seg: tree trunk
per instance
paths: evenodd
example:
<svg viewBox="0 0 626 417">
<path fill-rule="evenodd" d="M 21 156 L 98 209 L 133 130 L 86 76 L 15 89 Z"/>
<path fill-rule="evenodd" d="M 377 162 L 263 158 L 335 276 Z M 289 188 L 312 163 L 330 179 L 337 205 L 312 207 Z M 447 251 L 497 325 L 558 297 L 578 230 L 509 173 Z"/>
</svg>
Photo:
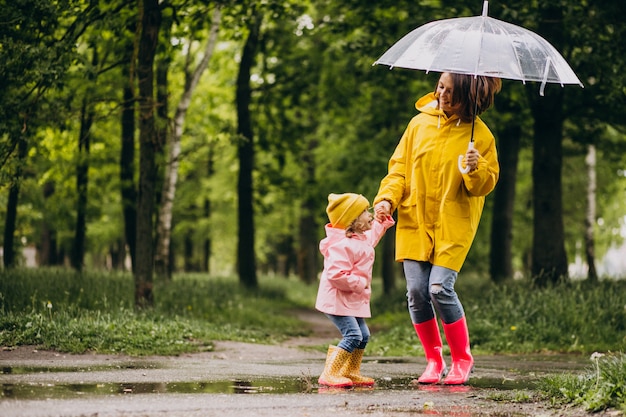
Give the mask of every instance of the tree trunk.
<svg viewBox="0 0 626 417">
<path fill-rule="evenodd" d="M 18 159 L 14 175 L 11 182 L 7 204 L 7 209 L 5 221 L 3 251 L 3 263 L 5 268 L 10 268 L 14 267 L 16 262 L 14 237 L 16 228 L 17 216 L 17 211 L 23 168 L 27 154 L 27 142 L 23 133 L 17 141 L 18 153 Z"/>
<path fill-rule="evenodd" d="M 212 241 L 209 233 L 208 232 L 203 234 L 205 235 L 203 247 L 203 264 L 202 271 L 210 274 L 210 262 L 212 247 Z M 207 167 L 207 179 L 211 179 L 215 172 L 214 163 L 214 159 L 213 144 L 210 142 L 209 147 Z M 209 198 L 205 198 L 204 203 L 204 217 L 206 220 L 207 224 L 210 224 L 210 220 L 212 211 L 211 201 Z"/>
<path fill-rule="evenodd" d="M 209 274 L 211 270 L 210 267 L 210 262 L 212 247 L 212 241 L 209 235 L 206 233 L 203 243 L 203 251 L 202 264 L 201 271 Z M 205 219 L 209 220 L 211 216 L 211 202 L 208 198 L 204 200 L 204 215 Z"/>
<path fill-rule="evenodd" d="M 158 0 L 139 0 L 139 7 L 141 19 L 141 26 L 137 70 L 138 83 L 140 159 L 140 172 L 137 211 L 136 252 L 136 264 L 134 273 L 135 289 L 135 305 L 140 308 L 153 306 L 153 217 L 156 199 L 155 186 L 157 177 L 156 154 L 160 148 L 155 127 L 155 113 L 156 107 L 154 97 L 154 61 L 161 18 L 161 13 Z"/>
<path fill-rule="evenodd" d="M 587 167 L 588 175 L 587 198 L 587 206 L 585 226 L 585 247 L 586 259 L 588 266 L 588 280 L 593 283 L 597 283 L 598 279 L 597 272 L 595 266 L 595 248 L 594 227 L 596 220 L 596 147 L 592 144 L 588 146 L 588 152 L 585 160 Z"/>
<path fill-rule="evenodd" d="M 250 77 L 258 47 L 262 17 L 260 13 L 253 12 L 248 36 L 243 50 L 237 79 L 236 94 L 236 101 L 238 124 L 237 131 L 239 144 L 238 149 L 239 166 L 238 185 L 238 237 L 237 268 L 241 285 L 250 288 L 258 287 L 256 268 L 254 218 L 253 205 L 253 184 L 252 177 L 254 157 L 254 144 L 251 117 L 251 94 Z"/>
<path fill-rule="evenodd" d="M 312 213 L 315 209 L 317 205 L 314 204 L 309 200 L 303 202 L 299 228 L 299 246 L 297 260 L 298 265 L 297 269 L 300 280 L 308 284 L 314 283 L 317 279 L 318 272 L 319 272 L 317 263 L 319 250 L 318 242 L 316 238 L 318 226 L 315 217 Z"/>
<path fill-rule="evenodd" d="M 168 190 L 169 176 L 171 179 L 171 172 L 170 161 L 166 160 L 165 150 L 174 148 L 171 141 L 169 113 L 168 74 L 170 66 L 170 61 L 169 57 L 161 57 L 156 66 L 156 83 L 157 91 L 156 96 L 157 104 L 157 108 L 156 112 L 157 116 L 156 133 L 158 143 L 164 144 L 164 148 L 160 151 L 164 154 L 157 156 L 163 158 L 164 169 L 157 172 L 156 191 L 157 189 L 156 202 L 157 207 L 154 261 L 154 267 L 157 277 L 161 278 L 165 281 L 169 281 L 171 277 L 171 272 L 169 262 L 170 249 L 169 240 L 169 231 L 162 231 L 163 220 L 167 223 L 169 229 L 171 226 L 172 207 L 173 203 L 166 203 L 167 197 L 165 194 Z M 169 18 L 168 23 L 164 25 L 167 29 L 166 32 L 170 32 L 169 25 L 172 25 Z M 167 238 L 167 244 L 163 247 L 162 242 Z M 165 33 L 164 37 L 168 38 L 171 36 Z M 167 216 L 165 220 L 160 217 L 163 215 Z M 162 233 L 168 235 L 163 238 Z M 158 162 L 157 165 L 162 166 Z"/>
<path fill-rule="evenodd" d="M 207 68 L 215 46 L 221 17 L 220 8 L 214 10 L 210 35 L 202 54 L 202 59 L 194 71 L 188 65 L 195 61 L 190 50 L 186 60 L 185 75 L 185 85 L 182 97 L 177 107 L 173 122 L 173 129 L 171 135 L 168 135 L 168 155 L 161 197 L 161 201 L 157 234 L 158 238 L 155 260 L 157 274 L 166 278 L 171 279 L 171 269 L 168 261 L 172 227 L 173 209 L 178 177 L 178 170 L 180 162 L 181 144 L 185 119 L 191 100 L 194 91 L 197 86 L 201 76 Z"/>
<path fill-rule="evenodd" d="M 39 249 L 39 264 L 42 266 L 54 266 L 58 264 L 57 231 L 49 222 L 45 212 L 44 215 L 41 227 L 41 241 Z M 55 183 L 52 181 L 47 181 L 43 186 L 44 207 L 48 206 L 48 199 L 55 194 Z"/>
<path fill-rule="evenodd" d="M 514 207 L 517 176 L 517 169 L 521 139 L 521 126 L 517 123 L 506 123 L 499 133 L 498 153 L 500 168 L 500 177 L 494 192 L 491 232 L 490 255 L 490 277 L 493 282 L 500 283 L 513 278 L 512 252 Z"/>
<path fill-rule="evenodd" d="M 90 162 L 90 141 L 91 129 L 95 115 L 89 94 L 86 91 L 81 108 L 81 122 L 79 130 L 78 153 L 78 160 L 76 170 L 77 204 L 76 223 L 75 234 L 72 251 L 71 260 L 72 266 L 76 271 L 81 271 L 84 265 L 84 260 L 86 241 L 86 218 L 88 195 L 88 174 Z M 97 65 L 97 54 L 94 48 L 92 63 L 94 67 Z M 95 77 L 89 75 L 87 79 L 93 82 Z"/>
<path fill-rule="evenodd" d="M 124 239 L 118 239 L 115 243 L 109 246 L 110 265 L 111 269 L 118 271 L 124 271 L 124 262 L 126 254 L 125 243 Z"/>
<path fill-rule="evenodd" d="M 534 123 L 533 164 L 532 170 L 533 184 L 533 239 L 531 272 L 535 283 L 541 287 L 568 277 L 568 267 L 564 241 L 564 227 L 562 215 L 562 162 L 563 92 L 561 87 L 557 85 L 546 86 L 545 97 L 537 96 L 537 84 L 528 86 Z M 557 48 L 562 38 L 562 13 L 560 5 L 546 4 L 540 17 L 538 32 L 552 41 Z"/>
<path fill-rule="evenodd" d="M 319 243 L 317 238 L 319 225 L 314 214 L 317 209 L 318 205 L 317 197 L 314 193 L 316 180 L 315 175 L 316 170 L 314 156 L 319 143 L 313 139 L 309 139 L 304 151 L 300 156 L 302 170 L 304 177 L 304 190 L 302 190 L 301 213 L 299 224 L 299 248 L 297 254 L 297 269 L 300 280 L 308 284 L 316 282 L 319 270 L 318 265 Z"/>
<path fill-rule="evenodd" d="M 187 272 L 195 271 L 194 256 L 193 230 L 189 229 L 185 233 L 183 241 L 184 270 Z"/>
<path fill-rule="evenodd" d="M 121 118 L 121 142 L 120 165 L 120 177 L 121 197 L 124 220 L 124 228 L 125 242 L 128 246 L 131 262 L 133 272 L 136 264 L 136 256 L 137 206 L 137 193 L 134 176 L 135 168 L 135 110 L 134 73 L 128 66 L 124 66 L 125 74 L 129 81 L 125 86 L 123 90 L 123 102 Z"/>
<path fill-rule="evenodd" d="M 568 270 L 567 259 L 564 244 L 564 228 L 562 214 L 562 183 L 561 179 L 562 161 L 562 122 L 561 118 L 562 98 L 562 92 L 554 88 L 550 92 L 546 91 L 546 97 L 535 101 L 532 107 L 535 120 L 534 126 L 533 163 L 532 173 L 533 181 L 533 240 L 531 266 L 532 277 L 539 286 L 544 286 L 549 283 L 555 283 L 563 278 L 567 278 Z"/>
</svg>

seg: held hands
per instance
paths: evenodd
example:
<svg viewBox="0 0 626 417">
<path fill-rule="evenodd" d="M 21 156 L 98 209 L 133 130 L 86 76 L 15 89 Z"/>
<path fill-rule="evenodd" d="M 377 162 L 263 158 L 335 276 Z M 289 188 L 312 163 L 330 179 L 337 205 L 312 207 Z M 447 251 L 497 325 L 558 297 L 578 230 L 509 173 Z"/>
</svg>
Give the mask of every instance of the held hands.
<svg viewBox="0 0 626 417">
<path fill-rule="evenodd" d="M 378 202 L 374 207 L 375 217 L 380 222 L 384 221 L 386 217 L 391 216 L 391 205 L 389 201 L 385 200 Z"/>
<path fill-rule="evenodd" d="M 472 171 L 476 169 L 478 165 L 478 161 L 480 157 L 480 156 L 479 152 L 475 149 L 476 148 L 470 147 L 467 151 L 464 162 L 466 167 L 469 167 L 470 171 Z"/>
</svg>

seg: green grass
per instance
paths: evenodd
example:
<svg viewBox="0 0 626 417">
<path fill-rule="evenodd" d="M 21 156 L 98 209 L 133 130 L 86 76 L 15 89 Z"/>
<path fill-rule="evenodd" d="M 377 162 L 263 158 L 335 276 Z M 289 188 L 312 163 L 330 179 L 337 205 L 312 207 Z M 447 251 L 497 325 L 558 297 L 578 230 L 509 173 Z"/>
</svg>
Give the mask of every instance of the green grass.
<svg viewBox="0 0 626 417">
<path fill-rule="evenodd" d="M 540 381 L 538 387 L 545 397 L 556 405 L 569 404 L 579 405 L 592 412 L 613 408 L 626 412 L 626 357 L 625 353 L 609 354 L 601 354 L 595 353 L 591 355 L 592 366 L 588 372 L 580 375 L 572 374 L 565 374 L 549 376 Z"/>
<path fill-rule="evenodd" d="M 294 278 L 261 277 L 258 290 L 250 291 L 241 287 L 235 277 L 212 277 L 202 274 L 176 275 L 170 283 L 155 282 L 155 308 L 145 311 L 134 310 L 134 280 L 131 274 L 96 272 L 77 273 L 63 269 L 19 269 L 0 271 L 0 345 L 27 345 L 72 352 L 94 351 L 139 354 L 171 354 L 211 348 L 212 340 L 231 340 L 272 343 L 292 336 L 305 334 L 302 324 L 290 313 L 297 308 L 313 308 L 317 285 L 306 285 Z M 499 286 L 465 274 L 457 283 L 457 290 L 466 310 L 473 351 L 477 353 L 516 353 L 561 352 L 589 354 L 593 352 L 621 351 L 626 345 L 626 280 L 602 281 L 594 286 L 579 282 L 542 289 L 532 288 L 527 282 L 513 282 Z M 374 333 L 368 348 L 372 355 L 423 355 L 407 313 L 404 284 L 398 281 L 398 290 L 389 295 L 380 294 L 381 283 L 374 281 L 373 318 L 368 321 Z"/>
<path fill-rule="evenodd" d="M 176 276 L 170 283 L 155 283 L 155 305 L 153 309 L 138 311 L 133 307 L 134 293 L 133 277 L 129 274 L 99 273 L 74 273 L 66 270 L 50 269 L 0 271 L 0 346 L 33 345 L 41 348 L 76 353 L 89 351 L 138 355 L 156 354 L 167 355 L 211 349 L 213 340 L 229 340 L 272 343 L 306 333 L 301 322 L 288 312 L 312 301 L 302 291 L 303 286 L 294 280 L 265 278 L 259 290 L 248 290 L 241 288 L 235 278 L 217 278 L 199 275 Z"/>
<path fill-rule="evenodd" d="M 613 281 L 605 280 L 593 286 L 583 282 L 576 282 L 543 289 L 532 288 L 527 282 L 513 282 L 500 286 L 466 276 L 459 278 L 456 289 L 465 308 L 473 351 L 479 353 L 522 353 L 553 352 L 589 354 L 596 351 L 602 352 L 623 350 L 626 345 L 626 280 Z M 374 316 L 369 323 L 376 332 L 368 349 L 378 354 L 397 355 L 422 353 L 406 310 L 405 289 L 400 289 L 393 294 L 375 299 L 372 307 Z"/>
</svg>

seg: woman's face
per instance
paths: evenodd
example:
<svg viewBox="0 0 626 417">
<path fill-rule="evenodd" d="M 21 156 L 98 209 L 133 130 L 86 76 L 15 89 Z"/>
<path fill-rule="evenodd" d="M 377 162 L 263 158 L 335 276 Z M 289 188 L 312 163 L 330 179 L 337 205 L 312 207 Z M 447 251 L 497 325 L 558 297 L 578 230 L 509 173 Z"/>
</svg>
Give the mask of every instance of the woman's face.
<svg viewBox="0 0 626 417">
<path fill-rule="evenodd" d="M 453 83 L 452 76 L 448 73 L 442 73 L 438 82 L 436 92 L 436 96 L 438 99 L 439 104 L 439 108 L 443 111 L 449 116 L 454 113 L 454 109 L 452 105 Z"/>
</svg>

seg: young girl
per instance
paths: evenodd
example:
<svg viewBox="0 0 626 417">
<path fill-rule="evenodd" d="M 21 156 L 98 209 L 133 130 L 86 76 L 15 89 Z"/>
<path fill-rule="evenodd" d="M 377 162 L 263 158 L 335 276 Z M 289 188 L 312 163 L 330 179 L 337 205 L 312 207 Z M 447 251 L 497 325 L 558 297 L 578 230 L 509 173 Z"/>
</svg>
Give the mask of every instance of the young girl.
<svg viewBox="0 0 626 417">
<path fill-rule="evenodd" d="M 327 212 L 330 222 L 325 226 L 326 236 L 320 243 L 320 250 L 324 258 L 324 268 L 321 276 L 316 303 L 316 309 L 326 314 L 344 337 L 337 346 L 329 345 L 324 371 L 318 379 L 319 384 L 333 387 L 374 386 L 374 379 L 360 375 L 360 368 L 364 349 L 371 335 L 364 319 L 371 317 L 370 305 L 372 272 L 375 255 L 374 248 L 387 229 L 395 224 L 390 216 L 375 221 L 369 211 L 369 201 L 361 195 L 346 192 L 346 194 L 329 194 Z"/>
</svg>

